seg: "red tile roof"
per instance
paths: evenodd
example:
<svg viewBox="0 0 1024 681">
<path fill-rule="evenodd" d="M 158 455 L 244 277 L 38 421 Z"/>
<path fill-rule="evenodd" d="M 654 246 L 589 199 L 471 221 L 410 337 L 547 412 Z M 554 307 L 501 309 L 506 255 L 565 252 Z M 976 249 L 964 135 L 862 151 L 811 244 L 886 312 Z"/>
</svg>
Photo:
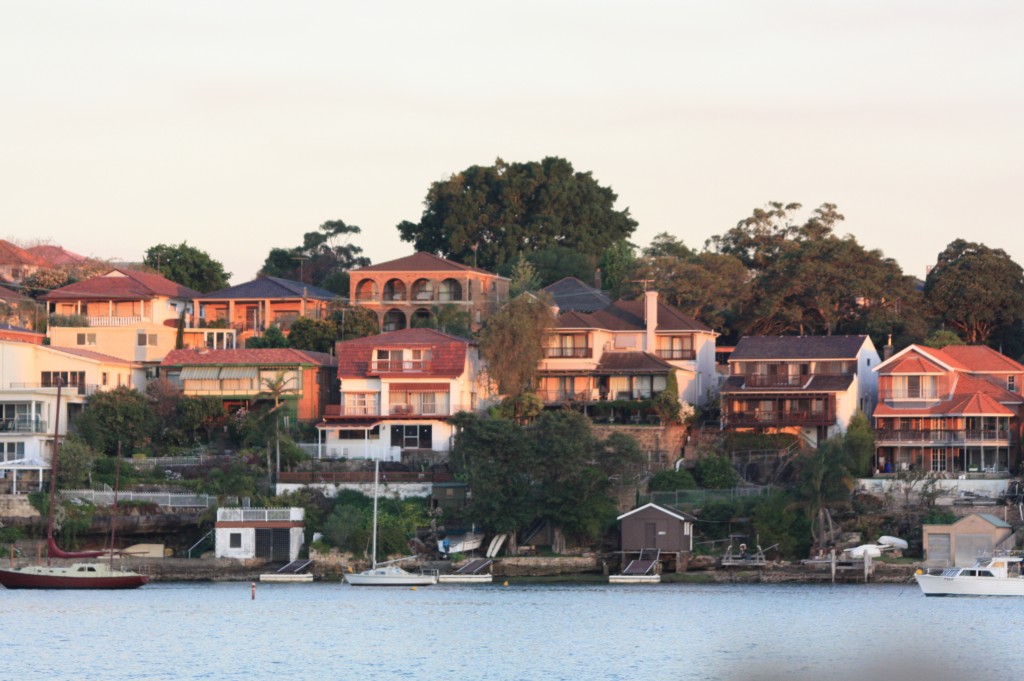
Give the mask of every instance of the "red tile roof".
<svg viewBox="0 0 1024 681">
<path fill-rule="evenodd" d="M 49 267 L 56 267 L 81 263 L 86 261 L 87 257 L 68 251 L 58 245 L 43 245 L 33 246 L 27 249 L 31 253 L 42 260 L 46 262 Z"/>
<path fill-rule="evenodd" d="M 425 371 L 416 373 L 415 377 L 441 377 L 454 378 L 463 374 L 470 341 L 426 328 L 410 328 L 337 343 L 338 367 L 338 376 L 342 378 L 356 378 L 370 375 L 370 366 L 375 349 L 401 349 L 430 348 L 430 363 Z M 407 372 L 388 375 L 400 375 L 407 378 L 412 376 Z"/>
<path fill-rule="evenodd" d="M 497 275 L 487 271 L 442 258 L 433 254 L 425 252 L 417 252 L 411 255 L 385 262 L 356 269 L 350 271 L 350 277 L 354 277 L 360 273 L 373 272 L 411 272 L 424 271 L 475 272 L 497 277 Z"/>
<path fill-rule="evenodd" d="M 268 348 L 266 349 L 234 349 L 212 350 L 198 349 L 172 350 L 161 363 L 162 366 L 211 365 L 223 366 L 228 365 L 286 365 L 291 366 L 302 365 L 335 366 L 338 361 L 331 354 L 287 348 Z"/>
<path fill-rule="evenodd" d="M 149 300 L 158 296 L 183 299 L 193 299 L 200 296 L 199 292 L 171 281 L 160 275 L 142 272 L 125 268 L 111 270 L 105 274 L 80 281 L 47 293 L 40 298 L 47 301 L 104 300 Z"/>
<path fill-rule="evenodd" d="M 46 263 L 42 259 L 23 248 L 4 240 L 0 240 L 0 265 L 12 265 L 45 267 Z"/>
<path fill-rule="evenodd" d="M 942 352 L 962 364 L 968 371 L 982 373 L 1024 373 L 1024 366 L 988 346 L 978 345 L 968 346 L 947 346 L 942 348 Z"/>
<path fill-rule="evenodd" d="M 945 374 L 948 370 L 927 358 L 917 354 L 909 354 L 899 359 L 886 369 L 886 374 Z"/>
<path fill-rule="evenodd" d="M 106 363 L 133 366 L 137 366 L 135 362 L 93 351 L 84 349 L 67 347 L 50 346 L 50 349 L 60 352 L 88 359 L 92 359 Z"/>
</svg>

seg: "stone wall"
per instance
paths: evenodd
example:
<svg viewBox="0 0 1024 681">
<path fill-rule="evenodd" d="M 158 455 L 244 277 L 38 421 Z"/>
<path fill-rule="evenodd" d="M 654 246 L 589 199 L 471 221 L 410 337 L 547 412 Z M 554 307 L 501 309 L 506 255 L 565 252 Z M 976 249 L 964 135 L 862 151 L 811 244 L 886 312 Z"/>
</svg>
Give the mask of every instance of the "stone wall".
<svg viewBox="0 0 1024 681">
<path fill-rule="evenodd" d="M 26 495 L 0 495 L 0 519 L 13 518 L 23 518 L 32 519 L 39 518 L 40 514 L 31 506 Z"/>
<path fill-rule="evenodd" d="M 666 452 L 665 462 L 652 462 L 652 469 L 657 470 L 673 466 L 675 462 L 679 457 L 686 438 L 688 427 L 682 425 L 662 426 L 618 425 L 608 425 L 594 424 L 593 429 L 596 438 L 602 440 L 616 432 L 628 435 L 637 441 L 643 451 L 661 451 Z"/>
<path fill-rule="evenodd" d="M 598 572 L 602 572 L 603 566 L 596 556 L 585 556 L 581 557 L 509 557 L 496 560 L 493 565 L 493 573 L 495 577 L 535 576 L 551 576 Z"/>
</svg>

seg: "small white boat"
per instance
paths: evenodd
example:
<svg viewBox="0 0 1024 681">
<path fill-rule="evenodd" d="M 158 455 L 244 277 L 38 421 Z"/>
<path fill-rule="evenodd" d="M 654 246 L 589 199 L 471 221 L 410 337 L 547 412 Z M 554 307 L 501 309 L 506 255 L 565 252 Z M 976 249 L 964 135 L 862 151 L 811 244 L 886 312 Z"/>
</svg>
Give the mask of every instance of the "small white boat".
<svg viewBox="0 0 1024 681">
<path fill-rule="evenodd" d="M 354 586 L 423 586 L 436 584 L 438 580 L 438 574 L 436 570 L 416 573 L 409 572 L 395 565 L 396 561 L 377 563 L 378 499 L 379 471 L 379 461 L 375 461 L 373 520 L 371 559 L 373 567 L 358 573 L 349 573 L 344 576 L 345 581 Z M 397 560 L 407 560 L 403 558 Z"/>
<path fill-rule="evenodd" d="M 479 549 L 482 544 L 484 536 L 483 532 L 478 531 L 474 528 L 469 531 L 456 533 L 445 536 L 441 541 L 439 547 L 441 555 L 461 554 L 470 552 Z"/>
<path fill-rule="evenodd" d="M 970 567 L 923 570 L 916 571 L 915 578 L 925 596 L 1024 596 L 1024 578 L 1021 574 L 1021 556 L 997 556 L 990 559 L 982 560 Z"/>
</svg>

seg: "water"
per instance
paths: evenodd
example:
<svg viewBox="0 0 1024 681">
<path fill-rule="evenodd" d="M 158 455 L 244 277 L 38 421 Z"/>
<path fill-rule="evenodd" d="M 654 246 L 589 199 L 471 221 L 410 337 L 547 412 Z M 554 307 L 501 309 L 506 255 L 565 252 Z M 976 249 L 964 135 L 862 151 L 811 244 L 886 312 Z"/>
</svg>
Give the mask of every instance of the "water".
<svg viewBox="0 0 1024 681">
<path fill-rule="evenodd" d="M 652 679 L 814 679 L 837 681 L 860 679 L 996 679 L 1021 668 L 1024 657 L 1018 634 L 1024 621 L 1024 599 L 924 598 L 915 586 L 869 585 L 510 585 L 441 585 L 423 588 L 356 588 L 335 583 L 258 585 L 256 600 L 251 600 L 249 583 L 187 584 L 156 583 L 135 591 L 111 592 L 0 591 L 1 679 L 290 679 L 459 679 L 508 681 L 521 679 L 612 680 Z"/>
</svg>

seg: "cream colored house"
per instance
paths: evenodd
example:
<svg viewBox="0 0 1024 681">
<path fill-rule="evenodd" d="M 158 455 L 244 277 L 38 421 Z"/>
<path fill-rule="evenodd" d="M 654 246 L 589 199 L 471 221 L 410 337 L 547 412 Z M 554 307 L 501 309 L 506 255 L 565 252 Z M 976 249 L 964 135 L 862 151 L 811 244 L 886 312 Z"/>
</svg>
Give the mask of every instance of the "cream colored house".
<svg viewBox="0 0 1024 681">
<path fill-rule="evenodd" d="M 69 421 L 82 410 L 87 397 L 97 391 L 112 389 L 120 385 L 130 386 L 142 379 L 144 370 L 135 363 L 87 350 L 51 347 L 20 342 L 0 340 L 0 492 L 19 493 L 34 491 L 42 486 L 44 472 L 49 468 L 55 428 L 59 438 L 63 438 L 68 432 Z M 59 413 L 57 407 L 57 382 L 62 385 Z"/>
</svg>

